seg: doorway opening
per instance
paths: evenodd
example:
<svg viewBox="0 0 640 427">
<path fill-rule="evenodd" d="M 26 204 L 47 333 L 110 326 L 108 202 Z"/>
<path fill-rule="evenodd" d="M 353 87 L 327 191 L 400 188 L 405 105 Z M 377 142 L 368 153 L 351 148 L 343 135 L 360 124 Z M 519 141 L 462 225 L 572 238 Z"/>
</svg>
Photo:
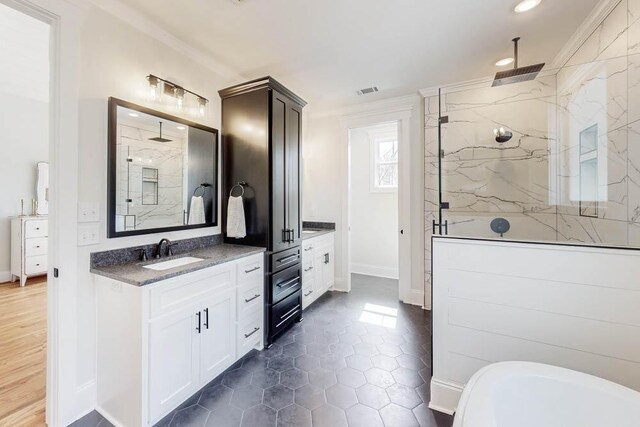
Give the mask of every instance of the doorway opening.
<svg viewBox="0 0 640 427">
<path fill-rule="evenodd" d="M 371 287 L 400 299 L 399 281 L 400 277 L 399 252 L 399 224 L 400 142 L 399 121 L 389 121 L 349 129 L 349 195 L 349 267 L 352 285 L 365 289 L 369 283 Z"/>
<path fill-rule="evenodd" d="M 50 70 L 51 25 L 0 2 L 0 56 L 6 60 L 4 66 L 0 68 L 0 131 L 2 138 L 0 161 L 0 186 L 2 204 L 0 206 L 0 326 L 0 425 L 45 425 L 47 355 L 47 293 L 49 253 L 49 160 L 51 133 Z"/>
</svg>

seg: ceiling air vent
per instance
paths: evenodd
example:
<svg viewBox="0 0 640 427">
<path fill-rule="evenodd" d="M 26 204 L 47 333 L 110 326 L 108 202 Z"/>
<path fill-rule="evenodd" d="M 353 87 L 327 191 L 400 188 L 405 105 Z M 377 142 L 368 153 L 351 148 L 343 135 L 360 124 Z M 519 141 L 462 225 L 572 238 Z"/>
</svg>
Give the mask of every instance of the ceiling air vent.
<svg viewBox="0 0 640 427">
<path fill-rule="evenodd" d="M 379 91 L 377 87 L 375 86 L 371 87 L 370 87 L 362 89 L 357 91 L 357 95 L 364 95 L 378 92 Z"/>
</svg>

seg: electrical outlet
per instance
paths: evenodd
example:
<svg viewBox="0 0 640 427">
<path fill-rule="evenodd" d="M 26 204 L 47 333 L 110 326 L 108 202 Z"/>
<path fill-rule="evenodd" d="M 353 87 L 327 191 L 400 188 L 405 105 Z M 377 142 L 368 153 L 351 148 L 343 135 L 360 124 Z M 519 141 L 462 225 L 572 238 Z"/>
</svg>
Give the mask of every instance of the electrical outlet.
<svg viewBox="0 0 640 427">
<path fill-rule="evenodd" d="M 78 227 L 78 246 L 85 246 L 99 244 L 100 240 L 99 234 L 100 232 L 100 228 L 99 224 L 80 224 Z"/>
<path fill-rule="evenodd" d="M 78 223 L 99 222 L 100 220 L 100 203 L 94 203 L 82 202 L 78 204 Z"/>
</svg>

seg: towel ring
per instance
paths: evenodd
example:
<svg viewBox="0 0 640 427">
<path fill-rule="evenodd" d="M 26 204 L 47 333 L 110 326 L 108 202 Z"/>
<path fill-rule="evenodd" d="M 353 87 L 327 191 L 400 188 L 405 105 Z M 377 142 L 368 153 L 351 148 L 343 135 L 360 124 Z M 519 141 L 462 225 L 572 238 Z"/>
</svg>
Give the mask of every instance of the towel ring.
<svg viewBox="0 0 640 427">
<path fill-rule="evenodd" d="M 243 181 L 241 181 L 239 182 L 231 188 L 230 193 L 230 197 L 234 197 L 236 196 L 233 196 L 233 192 L 236 188 L 240 188 L 241 190 L 241 194 L 238 196 L 237 197 L 243 197 L 245 193 L 245 188 L 243 187 L 247 185 L 247 183 Z"/>
<path fill-rule="evenodd" d="M 206 189 L 206 187 L 210 187 L 211 185 L 207 183 L 203 183 L 194 190 L 193 195 L 195 197 L 200 197 L 204 196 Z M 198 190 L 202 190 L 202 192 L 199 196 L 198 194 L 197 196 Z"/>
</svg>

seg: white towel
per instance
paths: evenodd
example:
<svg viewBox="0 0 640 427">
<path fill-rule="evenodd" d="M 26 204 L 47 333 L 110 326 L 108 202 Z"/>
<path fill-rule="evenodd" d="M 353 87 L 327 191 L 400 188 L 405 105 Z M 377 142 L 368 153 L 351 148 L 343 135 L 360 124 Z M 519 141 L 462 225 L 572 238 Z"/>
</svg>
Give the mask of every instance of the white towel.
<svg viewBox="0 0 640 427">
<path fill-rule="evenodd" d="M 192 196 L 189 213 L 188 223 L 189 225 L 204 224 L 205 222 L 204 199 L 200 196 Z"/>
<path fill-rule="evenodd" d="M 239 197 L 230 196 L 228 201 L 227 224 L 227 237 L 234 238 L 242 238 L 246 237 L 246 227 L 243 203 L 243 199 L 240 195 Z"/>
</svg>

